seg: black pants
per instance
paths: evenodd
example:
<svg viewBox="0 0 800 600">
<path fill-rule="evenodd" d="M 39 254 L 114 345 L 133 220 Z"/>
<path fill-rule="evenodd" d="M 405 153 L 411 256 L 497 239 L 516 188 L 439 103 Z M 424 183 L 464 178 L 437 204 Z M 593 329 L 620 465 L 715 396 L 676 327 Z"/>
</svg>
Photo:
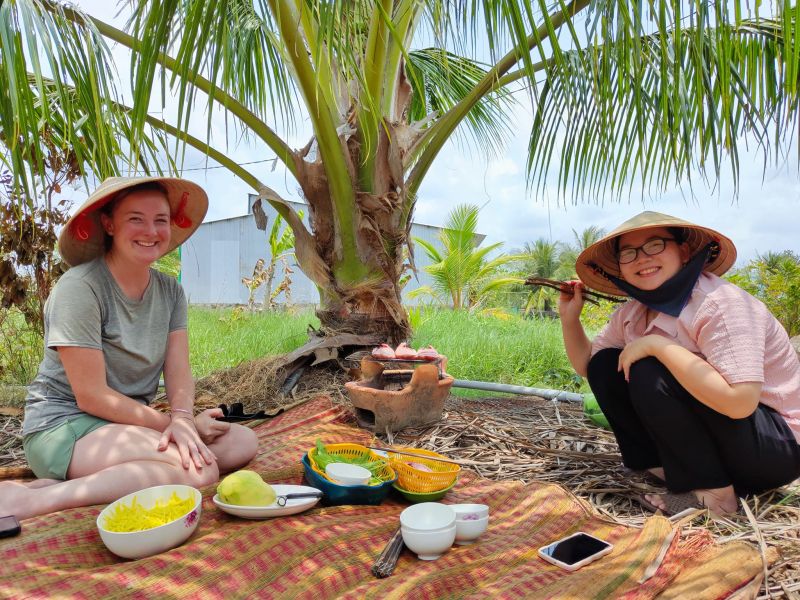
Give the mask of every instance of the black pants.
<svg viewBox="0 0 800 600">
<path fill-rule="evenodd" d="M 761 403 L 749 418 L 732 419 L 704 405 L 685 390 L 662 363 L 650 356 L 631 365 L 628 383 L 617 369 L 620 349 L 605 349 L 593 356 L 588 365 L 589 384 L 617 439 L 624 463 L 630 469 L 641 470 L 663 466 L 667 487 L 674 492 L 718 488 L 733 485 L 738 495 L 757 493 L 789 483 L 800 476 L 800 447 L 788 425 L 780 414 Z"/>
</svg>

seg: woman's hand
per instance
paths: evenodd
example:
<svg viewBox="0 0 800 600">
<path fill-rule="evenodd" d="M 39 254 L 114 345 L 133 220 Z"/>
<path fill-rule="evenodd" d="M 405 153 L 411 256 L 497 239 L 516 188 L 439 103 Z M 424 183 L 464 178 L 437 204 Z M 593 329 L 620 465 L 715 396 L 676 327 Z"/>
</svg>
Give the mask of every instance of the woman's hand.
<svg viewBox="0 0 800 600">
<path fill-rule="evenodd" d="M 207 448 L 206 444 L 201 438 L 195 425 L 194 419 L 188 416 L 173 415 L 170 424 L 164 429 L 158 445 L 159 451 L 165 451 L 171 442 L 175 443 L 178 449 L 184 469 L 188 469 L 192 461 L 198 470 L 203 468 L 204 464 L 211 465 L 215 460 L 213 453 Z"/>
<path fill-rule="evenodd" d="M 624 372 L 625 380 L 629 382 L 629 374 L 631 365 L 636 362 L 649 356 L 655 356 L 660 349 L 672 343 L 669 339 L 659 335 L 651 334 L 640 338 L 626 345 L 619 357 L 618 364 L 618 371 Z"/>
<path fill-rule="evenodd" d="M 202 441 L 207 444 L 213 443 L 216 439 L 228 432 L 230 428 L 230 423 L 222 421 L 218 421 L 217 418 L 223 416 L 223 411 L 219 408 L 211 408 L 203 411 L 195 417 L 195 421 L 196 427 Z"/>
<path fill-rule="evenodd" d="M 559 314 L 562 322 L 572 323 L 578 320 L 582 311 L 585 301 L 582 292 L 585 284 L 578 280 L 572 280 L 564 283 L 565 287 L 568 286 L 572 292 L 561 292 L 559 297 L 558 304 Z"/>
</svg>

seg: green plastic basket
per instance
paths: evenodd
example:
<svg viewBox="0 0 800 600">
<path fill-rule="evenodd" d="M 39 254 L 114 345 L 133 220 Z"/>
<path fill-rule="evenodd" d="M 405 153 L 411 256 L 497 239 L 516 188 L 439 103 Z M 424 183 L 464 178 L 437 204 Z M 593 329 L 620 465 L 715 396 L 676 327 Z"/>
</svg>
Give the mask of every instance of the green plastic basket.
<svg viewBox="0 0 800 600">
<path fill-rule="evenodd" d="M 599 406 L 595 397 L 593 394 L 584 394 L 583 399 L 584 413 L 587 418 L 597 425 L 605 429 L 611 430 L 609 422 Z"/>
<path fill-rule="evenodd" d="M 431 502 L 439 500 L 445 496 L 455 485 L 457 481 L 453 481 L 447 488 L 433 492 L 425 492 L 421 493 L 408 491 L 398 486 L 395 482 L 392 487 L 396 490 L 409 501 L 413 503 L 427 502 Z"/>
</svg>

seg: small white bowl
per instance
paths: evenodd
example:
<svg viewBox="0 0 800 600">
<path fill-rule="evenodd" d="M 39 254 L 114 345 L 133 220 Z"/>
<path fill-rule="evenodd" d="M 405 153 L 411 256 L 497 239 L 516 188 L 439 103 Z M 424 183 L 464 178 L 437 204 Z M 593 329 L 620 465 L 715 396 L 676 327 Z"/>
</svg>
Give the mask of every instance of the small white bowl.
<svg viewBox="0 0 800 600">
<path fill-rule="evenodd" d="M 341 485 L 346 486 L 367 485 L 372 475 L 369 470 L 361 466 L 345 463 L 332 463 L 327 465 L 325 470 L 328 477 L 334 480 Z"/>
<path fill-rule="evenodd" d="M 154 555 L 178 546 L 188 539 L 196 529 L 201 516 L 202 495 L 196 488 L 184 485 L 163 485 L 148 488 L 129 494 L 108 505 L 97 517 L 96 523 L 102 540 L 109 550 L 120 557 L 136 559 Z M 111 532 L 104 528 L 106 517 L 121 504 L 130 504 L 135 496 L 139 504 L 146 508 L 152 508 L 159 500 L 168 501 L 174 492 L 181 498 L 190 497 L 194 499 L 193 506 L 187 513 L 172 521 L 161 526 L 136 532 Z"/>
<path fill-rule="evenodd" d="M 456 520 L 455 524 L 456 528 L 456 532 L 455 543 L 459 545 L 465 545 L 473 543 L 476 540 L 485 532 L 488 526 L 489 517 L 487 516 L 476 520 Z"/>
<path fill-rule="evenodd" d="M 426 532 L 431 532 L 444 530 L 448 529 L 455 524 L 456 518 L 456 514 L 449 505 L 435 502 L 426 502 L 412 505 L 401 512 L 400 517 L 401 526 L 411 531 Z"/>
<path fill-rule="evenodd" d="M 456 537 L 456 525 L 454 524 L 445 530 L 429 532 L 422 532 L 414 530 L 410 530 L 401 526 L 401 533 L 404 544 L 422 560 L 435 560 L 450 549 Z"/>
<path fill-rule="evenodd" d="M 484 504 L 452 504 L 451 507 L 456 514 L 457 520 L 477 520 L 489 516 L 489 507 Z"/>
</svg>

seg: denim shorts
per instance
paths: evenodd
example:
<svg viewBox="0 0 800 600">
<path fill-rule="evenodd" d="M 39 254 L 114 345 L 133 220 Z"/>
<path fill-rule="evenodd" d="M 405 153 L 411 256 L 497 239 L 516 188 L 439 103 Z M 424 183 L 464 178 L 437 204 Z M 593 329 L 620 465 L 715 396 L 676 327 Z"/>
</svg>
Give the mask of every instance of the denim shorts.
<svg viewBox="0 0 800 600">
<path fill-rule="evenodd" d="M 73 454 L 75 443 L 84 436 L 110 422 L 88 414 L 84 414 L 70 419 L 50 429 L 39 431 L 26 435 L 23 440 L 23 445 L 27 461 L 37 478 L 47 478 L 64 480 Z"/>
</svg>

